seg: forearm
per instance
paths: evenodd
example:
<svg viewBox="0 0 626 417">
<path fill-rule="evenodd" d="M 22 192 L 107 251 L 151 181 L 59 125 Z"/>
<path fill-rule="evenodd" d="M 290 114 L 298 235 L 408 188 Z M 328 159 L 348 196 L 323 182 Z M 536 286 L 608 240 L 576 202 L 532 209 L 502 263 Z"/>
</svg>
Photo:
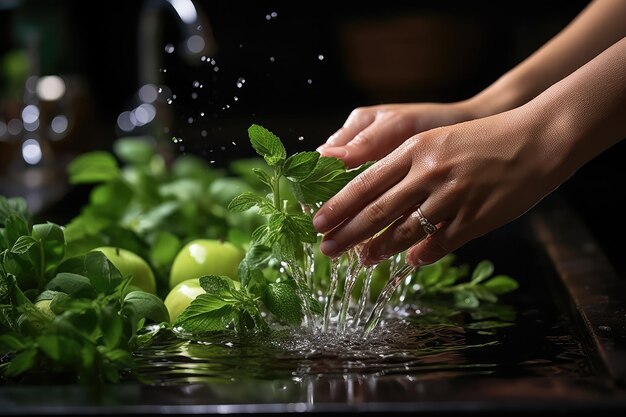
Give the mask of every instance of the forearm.
<svg viewBox="0 0 626 417">
<path fill-rule="evenodd" d="M 549 163 L 554 164 L 554 178 L 557 183 L 564 181 L 582 165 L 626 137 L 626 38 L 622 38 L 595 58 L 538 96 L 520 109 L 520 113 L 529 112 L 535 116 L 537 135 L 544 138 L 541 146 L 553 156 Z M 539 153 L 544 149 L 536 149 Z"/>
<path fill-rule="evenodd" d="M 468 100 L 459 104 L 469 109 L 475 118 L 488 116 L 512 109 L 526 103 L 541 93 L 550 86 L 569 75 L 611 45 L 626 35 L 626 3 L 622 0 L 595 0 L 590 3 L 568 26 L 533 54 L 480 93 Z"/>
</svg>

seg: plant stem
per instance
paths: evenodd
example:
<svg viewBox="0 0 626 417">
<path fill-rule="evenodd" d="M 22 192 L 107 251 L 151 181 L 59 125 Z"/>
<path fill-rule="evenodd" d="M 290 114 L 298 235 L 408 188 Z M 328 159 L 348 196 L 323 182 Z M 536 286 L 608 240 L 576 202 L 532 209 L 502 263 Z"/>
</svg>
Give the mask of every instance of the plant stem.
<svg viewBox="0 0 626 417">
<path fill-rule="evenodd" d="M 273 202 L 276 209 L 282 212 L 283 211 L 280 202 L 280 175 L 279 173 L 275 173 L 272 183 Z"/>
</svg>

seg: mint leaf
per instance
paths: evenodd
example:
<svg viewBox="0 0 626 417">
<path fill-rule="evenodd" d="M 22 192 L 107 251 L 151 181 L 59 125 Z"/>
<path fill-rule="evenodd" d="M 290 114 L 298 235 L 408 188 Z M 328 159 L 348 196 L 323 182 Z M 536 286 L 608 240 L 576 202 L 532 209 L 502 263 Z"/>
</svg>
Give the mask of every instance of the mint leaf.
<svg viewBox="0 0 626 417">
<path fill-rule="evenodd" d="M 297 326 L 301 324 L 303 318 L 303 314 L 301 305 L 301 301 L 294 287 L 288 283 L 284 282 L 278 283 L 271 283 L 267 285 L 265 296 L 265 304 L 269 311 L 277 317 L 280 321 Z"/>
<path fill-rule="evenodd" d="M 249 127 L 248 132 L 251 143 L 256 152 L 264 158 L 269 166 L 274 166 L 280 162 L 285 160 L 286 156 L 286 151 L 282 143 L 278 137 L 265 128 L 255 124 L 254 124 Z"/>
<path fill-rule="evenodd" d="M 308 215 L 304 214 L 287 215 L 284 221 L 286 226 L 300 241 L 308 243 L 317 243 L 317 232 L 314 227 L 312 222 L 312 218 Z"/>
<path fill-rule="evenodd" d="M 479 262 L 475 268 L 472 274 L 471 281 L 472 284 L 476 284 L 483 281 L 493 274 L 494 266 L 492 262 L 487 260 L 482 260 L 484 261 Z"/>
<path fill-rule="evenodd" d="M 244 192 L 233 199 L 228 206 L 228 209 L 234 212 L 242 212 L 247 210 L 257 205 L 259 208 L 269 206 L 271 203 L 266 199 L 258 195 L 254 194 L 250 192 Z"/>
<path fill-rule="evenodd" d="M 232 279 L 226 276 L 210 275 L 200 277 L 199 281 L 201 286 L 205 291 L 208 294 L 220 295 L 229 292 L 234 289 L 234 284 Z"/>
<path fill-rule="evenodd" d="M 138 319 L 145 318 L 150 319 L 156 323 L 169 322 L 169 312 L 161 299 L 155 295 L 142 291 L 132 291 L 125 296 L 124 301 L 124 305 L 133 307 Z"/>
<path fill-rule="evenodd" d="M 96 294 L 95 290 L 89 278 L 84 276 L 72 273 L 67 273 L 63 272 L 56 275 L 47 285 L 47 289 L 66 293 L 74 298 L 95 298 Z"/>
<path fill-rule="evenodd" d="M 101 251 L 88 252 L 85 257 L 84 264 L 84 273 L 88 278 L 98 293 L 110 294 L 122 283 L 123 279 L 120 273 L 115 267 Z"/>
<path fill-rule="evenodd" d="M 151 160 L 155 152 L 155 145 L 150 137 L 125 137 L 116 140 L 113 145 L 113 149 L 116 155 L 122 160 L 127 163 L 142 165 L 148 164 Z"/>
<path fill-rule="evenodd" d="M 317 152 L 300 152 L 302 153 L 297 153 L 287 158 L 283 167 L 283 175 L 292 181 L 296 181 L 301 180 L 310 175 L 315 167 L 321 155 Z"/>
<path fill-rule="evenodd" d="M 236 310 L 232 304 L 212 294 L 199 294 L 196 298 L 177 318 L 174 324 L 175 327 L 180 327 L 187 332 L 194 333 L 202 333 L 214 331 L 223 331 L 230 322 L 235 319 Z"/>
<path fill-rule="evenodd" d="M 20 236 L 15 243 L 11 249 L 11 252 L 15 254 L 23 254 L 27 252 L 32 246 L 38 243 L 38 240 L 30 236 Z"/>
<path fill-rule="evenodd" d="M 257 168 L 253 168 L 252 171 L 253 173 L 260 182 L 271 188 L 272 188 L 272 184 L 271 183 L 272 181 L 270 175 L 264 170 Z"/>
<path fill-rule="evenodd" d="M 488 289 L 495 294 L 502 294 L 510 292 L 518 288 L 519 284 L 512 278 L 508 276 L 502 275 L 497 275 L 484 283 L 483 286 Z"/>
<path fill-rule="evenodd" d="M 95 183 L 109 181 L 120 177 L 120 172 L 118 164 L 113 155 L 104 151 L 93 151 L 79 156 L 70 163 L 68 169 L 70 184 Z"/>
</svg>

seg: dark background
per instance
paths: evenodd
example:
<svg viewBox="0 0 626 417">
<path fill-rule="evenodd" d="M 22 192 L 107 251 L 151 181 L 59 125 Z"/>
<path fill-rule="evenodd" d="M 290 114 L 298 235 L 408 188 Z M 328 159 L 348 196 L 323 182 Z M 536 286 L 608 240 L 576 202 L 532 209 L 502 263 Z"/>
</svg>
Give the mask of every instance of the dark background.
<svg viewBox="0 0 626 417">
<path fill-rule="evenodd" d="M 282 138 L 290 152 L 314 149 L 341 125 L 351 110 L 359 106 L 389 102 L 461 100 L 475 94 L 534 51 L 566 25 L 587 5 L 588 1 L 515 1 L 511 2 L 401 1 L 370 2 L 222 1 L 194 1 L 198 10 L 206 19 L 203 29 L 209 28 L 216 49 L 209 55 L 184 58 L 180 21 L 166 1 L 37 1 L 0 0 L 0 55 L 3 59 L 0 102 L 0 121 L 19 117 L 23 96 L 21 76 L 62 75 L 69 89 L 59 108 L 70 115 L 70 128 L 65 139 L 47 142 L 39 168 L 26 166 L 21 157 L 22 135 L 0 135 L 0 194 L 26 196 L 33 209 L 43 210 L 66 193 L 64 171 L 67 162 L 78 153 L 94 149 L 109 149 L 115 138 L 127 135 L 149 134 L 171 147 L 173 153 L 193 153 L 224 167 L 231 159 L 253 155 L 247 139 L 247 126 L 259 122 Z M 622 143 L 587 164 L 558 190 L 585 220 L 622 273 L 625 269 L 620 238 L 624 235 L 624 187 L 621 181 L 626 144 Z M 159 100 L 176 97 L 170 105 L 162 102 L 154 122 L 130 132 L 120 131 L 116 124 L 119 114 L 136 106 L 136 92 L 144 81 L 139 75 L 140 52 L 149 43 L 155 47 L 160 62 L 153 75 L 160 84 L 169 87 Z M 139 43 L 144 6 L 151 4 L 159 6 L 160 28 L 147 36 L 149 42 Z M 30 50 L 30 61 L 23 73 L 8 70 L 4 58 L 13 52 Z M 175 49 L 172 54 L 164 51 L 170 43 Z M 241 76 L 246 84 L 237 88 Z"/>
</svg>

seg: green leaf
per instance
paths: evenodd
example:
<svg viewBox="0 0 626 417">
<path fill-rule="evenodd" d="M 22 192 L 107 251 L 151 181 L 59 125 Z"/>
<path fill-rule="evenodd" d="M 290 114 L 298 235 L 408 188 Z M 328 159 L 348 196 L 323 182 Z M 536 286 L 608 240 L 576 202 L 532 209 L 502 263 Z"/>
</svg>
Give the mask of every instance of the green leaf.
<svg viewBox="0 0 626 417">
<path fill-rule="evenodd" d="M 0 226 L 6 226 L 7 220 L 10 216 L 18 217 L 22 219 L 27 223 L 30 218 L 26 200 L 24 198 L 20 197 L 7 198 L 0 195 Z"/>
<path fill-rule="evenodd" d="M 297 153 L 287 158 L 283 167 L 283 175 L 292 181 L 297 181 L 309 176 L 314 169 L 320 156 L 319 152 L 300 152 L 302 153 Z"/>
<path fill-rule="evenodd" d="M 479 283 L 483 281 L 493 274 L 494 266 L 492 262 L 487 260 L 483 260 L 477 265 L 472 273 L 471 282 L 473 284 Z"/>
<path fill-rule="evenodd" d="M 124 304 L 132 307 L 136 313 L 139 319 L 146 318 L 158 323 L 169 322 L 170 319 L 168 311 L 163 301 L 155 295 L 142 291 L 132 291 L 125 296 L 124 300 Z"/>
<path fill-rule="evenodd" d="M 443 269 L 442 265 L 436 262 L 432 264 L 420 267 L 418 270 L 416 278 L 417 282 L 428 292 L 428 289 L 437 285 L 442 277 Z"/>
<path fill-rule="evenodd" d="M 56 275 L 47 285 L 47 289 L 66 293 L 74 298 L 95 298 L 96 292 L 89 278 L 84 276 L 72 273 L 67 273 L 63 272 Z"/>
<path fill-rule="evenodd" d="M 6 247 L 8 248 L 12 247 L 17 240 L 22 236 L 31 236 L 31 231 L 27 222 L 25 218 L 15 215 L 9 215 L 5 221 L 6 227 L 5 231 L 6 235 Z"/>
<path fill-rule="evenodd" d="M 519 287 L 519 285 L 517 281 L 510 277 L 505 275 L 497 275 L 484 283 L 483 286 L 488 289 L 493 293 L 498 295 L 506 293 L 513 291 Z"/>
<path fill-rule="evenodd" d="M 294 214 L 292 215 L 288 215 L 285 220 L 285 224 L 287 227 L 300 241 L 308 243 L 317 243 L 317 232 L 314 227 L 310 216 L 303 214 Z"/>
<path fill-rule="evenodd" d="M 68 166 L 69 180 L 70 184 L 93 183 L 104 182 L 115 179 L 120 177 L 120 172 L 118 164 L 113 155 L 104 151 L 93 151 L 79 156 L 72 161 Z"/>
<path fill-rule="evenodd" d="M 349 182 L 359 174 L 369 167 L 371 163 L 364 164 L 354 169 L 346 171 L 343 162 L 337 158 L 329 157 L 320 157 L 315 168 L 310 175 L 296 182 L 290 182 L 296 197 L 301 203 L 312 205 L 327 201 L 344 187 Z"/>
<path fill-rule="evenodd" d="M 498 301 L 497 297 L 494 293 L 484 286 L 476 286 L 472 288 L 474 293 L 480 300 L 482 300 L 494 303 Z"/>
<path fill-rule="evenodd" d="M 101 251 L 94 251 L 86 254 L 84 264 L 84 275 L 88 277 L 93 286 L 98 293 L 108 294 L 112 293 L 123 280 L 123 278 L 120 273 L 115 267 Z"/>
<path fill-rule="evenodd" d="M 116 155 L 122 160 L 127 163 L 141 165 L 148 164 L 156 150 L 154 142 L 150 137 L 144 136 L 146 137 L 125 137 L 116 140 L 113 145 L 113 149 Z"/>
<path fill-rule="evenodd" d="M 282 143 L 278 137 L 264 127 L 254 124 L 249 127 L 248 132 L 251 143 L 256 152 L 264 158 L 268 165 L 274 166 L 286 159 L 286 152 Z"/>
<path fill-rule="evenodd" d="M 468 308 L 477 308 L 480 304 L 479 300 L 473 292 L 466 290 L 460 290 L 455 292 L 454 293 L 454 301 L 456 307 L 465 309 Z"/>
<path fill-rule="evenodd" d="M 49 222 L 45 224 L 37 224 L 33 226 L 32 234 L 34 238 L 40 240 L 43 247 L 43 259 L 40 259 L 40 255 L 39 251 L 35 252 L 37 255 L 33 257 L 37 265 L 43 266 L 44 272 L 49 276 L 56 268 L 63 258 L 65 253 L 65 239 L 63 229 L 58 225 Z"/>
<path fill-rule="evenodd" d="M 162 203 L 155 206 L 146 212 L 140 213 L 129 226 L 133 229 L 132 230 L 141 235 L 158 228 L 158 227 L 162 226 L 166 218 L 175 212 L 180 208 L 181 203 L 177 201 L 168 201 L 163 203 Z"/>
<path fill-rule="evenodd" d="M 186 331 L 194 334 L 215 331 L 222 331 L 227 329 L 227 325 L 235 318 L 236 310 L 232 304 L 212 294 L 200 294 L 176 319 L 174 326 L 183 328 Z"/>
<path fill-rule="evenodd" d="M 200 277 L 199 281 L 201 286 L 207 294 L 221 295 L 235 289 L 234 284 L 232 279 L 226 276 L 210 275 Z"/>
<path fill-rule="evenodd" d="M 260 182 L 264 184 L 271 189 L 272 187 L 272 180 L 270 176 L 265 170 L 258 168 L 253 168 L 252 171 L 253 173 Z"/>
<path fill-rule="evenodd" d="M 15 352 L 25 349 L 28 345 L 24 341 L 17 337 L 11 334 L 2 334 L 0 337 L 0 352 L 4 353 Z"/>
<path fill-rule="evenodd" d="M 113 349 L 119 346 L 123 341 L 123 322 L 118 310 L 109 305 L 101 309 L 99 316 L 99 324 L 102 334 L 102 338 L 106 347 L 109 349 Z"/>
<path fill-rule="evenodd" d="M 281 321 L 296 326 L 301 324 L 303 316 L 301 301 L 294 287 L 285 281 L 278 283 L 271 283 L 267 285 L 264 302 L 267 308 L 273 314 Z"/>
<path fill-rule="evenodd" d="M 38 243 L 38 240 L 30 236 L 20 236 L 15 242 L 15 243 L 11 249 L 11 252 L 17 254 L 23 254 L 27 252 L 34 245 Z"/>
<path fill-rule="evenodd" d="M 39 336 L 36 340 L 39 347 L 44 354 L 53 360 L 63 364 L 76 364 L 77 360 L 82 356 L 80 343 L 76 340 L 65 335 L 50 333 Z"/>
<path fill-rule="evenodd" d="M 5 375 L 9 377 L 14 377 L 20 375 L 29 370 L 34 366 L 36 357 L 38 352 L 36 348 L 32 347 L 28 349 L 21 352 L 14 357 L 9 364 L 5 371 Z"/>
<path fill-rule="evenodd" d="M 234 212 L 242 212 L 247 210 L 257 205 L 259 208 L 271 205 L 271 203 L 265 198 L 250 192 L 245 192 L 235 197 L 229 204 L 228 209 Z"/>
</svg>

